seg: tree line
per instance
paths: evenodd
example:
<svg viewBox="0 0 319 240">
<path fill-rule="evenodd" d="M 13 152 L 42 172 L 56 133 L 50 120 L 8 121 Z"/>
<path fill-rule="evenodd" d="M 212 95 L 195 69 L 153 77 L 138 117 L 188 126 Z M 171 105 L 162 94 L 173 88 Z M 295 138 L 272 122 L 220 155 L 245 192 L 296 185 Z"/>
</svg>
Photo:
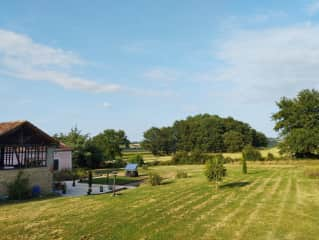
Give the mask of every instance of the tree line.
<svg viewBox="0 0 319 240">
<path fill-rule="evenodd" d="M 53 135 L 55 138 L 72 148 L 73 150 L 72 156 L 73 166 L 78 167 L 83 167 L 94 168 L 101 167 L 107 161 L 112 161 L 119 164 L 121 161 L 122 153 L 122 149 L 128 147 L 129 141 L 124 131 L 120 130 L 107 129 L 93 137 L 91 137 L 87 134 L 83 134 L 77 127 L 71 129 L 70 133 L 64 134 L 62 133 Z"/>
<path fill-rule="evenodd" d="M 194 150 L 198 150 L 204 152 L 235 152 L 240 151 L 247 145 L 251 145 L 255 147 L 262 147 L 267 146 L 267 137 L 262 133 L 254 129 L 248 124 L 234 119 L 230 117 L 224 118 L 214 115 L 204 114 L 200 115 L 191 116 L 184 120 L 177 121 L 170 127 L 161 127 L 163 128 L 152 127 L 144 133 L 144 139 L 142 143 L 142 147 L 150 151 L 155 155 L 166 155 L 180 151 L 190 152 Z"/>
<path fill-rule="evenodd" d="M 267 139 L 264 134 L 252 128 L 249 124 L 236 120 L 231 117 L 223 118 L 216 115 L 202 114 L 191 116 L 183 120 L 176 121 L 172 126 L 159 128 L 153 127 L 145 131 L 142 146 L 145 149 L 150 151 L 155 155 L 166 155 L 178 152 L 193 152 L 198 153 L 213 152 L 217 153 L 224 152 L 235 152 L 242 151 L 245 146 L 262 147 L 267 146 Z M 271 116 L 275 123 L 275 130 L 279 132 L 280 136 L 280 142 L 278 146 L 282 152 L 298 158 L 315 157 L 319 157 L 319 92 L 313 89 L 311 90 L 303 90 L 294 98 L 283 97 L 277 103 L 278 111 Z M 100 167 L 107 161 L 112 161 L 116 163 L 121 163 L 122 153 L 122 149 L 128 147 L 130 143 L 124 131 L 120 130 L 107 129 L 93 137 L 83 133 L 76 127 L 66 134 L 56 134 L 53 136 L 73 149 L 73 162 L 74 166 L 94 168 Z M 271 140 L 275 145 L 275 139 Z"/>
</svg>

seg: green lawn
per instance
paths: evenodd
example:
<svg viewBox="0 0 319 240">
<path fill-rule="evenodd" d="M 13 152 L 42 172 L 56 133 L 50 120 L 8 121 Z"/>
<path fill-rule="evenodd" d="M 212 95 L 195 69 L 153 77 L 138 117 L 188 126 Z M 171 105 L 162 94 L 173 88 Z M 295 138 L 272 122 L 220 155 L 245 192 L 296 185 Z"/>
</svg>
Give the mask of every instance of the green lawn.
<svg viewBox="0 0 319 240">
<path fill-rule="evenodd" d="M 143 156 L 144 160 L 147 164 L 149 162 L 160 161 L 170 161 L 172 158 L 172 156 L 154 156 L 151 152 L 145 151 L 136 151 L 128 152 L 130 151 L 125 152 L 124 150 L 123 155 L 123 159 L 127 161 L 128 160 L 130 156 L 138 154 Z M 268 153 L 272 153 L 274 156 L 278 158 L 282 156 L 279 153 L 279 149 L 276 147 L 274 147 L 272 148 L 259 149 L 261 153 L 264 158 L 267 158 Z M 242 159 L 242 154 L 241 152 L 238 152 L 234 153 L 222 153 L 224 157 L 230 157 L 234 159 Z M 212 153 L 212 155 L 215 155 L 215 153 Z"/>
<path fill-rule="evenodd" d="M 309 179 L 303 175 L 304 168 L 308 166 L 319 166 L 319 162 L 292 162 L 283 164 L 248 163 L 249 175 L 241 175 L 240 165 L 227 165 L 228 175 L 220 189 L 216 190 L 213 184 L 207 182 L 203 174 L 203 166 L 198 165 L 186 166 L 164 166 L 156 167 L 149 169 L 159 173 L 166 178 L 164 185 L 153 187 L 146 184 L 136 189 L 123 191 L 119 196 L 104 195 L 62 198 L 58 198 L 14 204 L 0 205 L 0 239 L 120 239 L 257 239 L 318 239 L 319 233 L 319 180 Z M 178 168 L 187 171 L 190 177 L 186 179 L 173 179 Z"/>
</svg>

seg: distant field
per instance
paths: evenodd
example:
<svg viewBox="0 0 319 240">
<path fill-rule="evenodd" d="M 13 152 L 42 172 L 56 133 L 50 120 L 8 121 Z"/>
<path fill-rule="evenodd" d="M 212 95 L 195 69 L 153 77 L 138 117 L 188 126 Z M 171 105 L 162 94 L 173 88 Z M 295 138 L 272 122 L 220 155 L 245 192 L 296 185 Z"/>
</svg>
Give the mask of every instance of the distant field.
<svg viewBox="0 0 319 240">
<path fill-rule="evenodd" d="M 275 147 L 273 148 L 263 149 L 259 150 L 264 158 L 266 158 L 268 154 L 268 153 L 272 153 L 275 157 L 280 157 L 279 150 L 279 149 Z M 242 153 L 240 152 L 238 153 L 223 153 L 223 156 L 226 157 L 231 157 L 235 159 L 242 159 Z"/>
<path fill-rule="evenodd" d="M 208 239 L 254 240 L 263 239 L 301 239 L 314 240 L 319 238 L 319 180 L 306 178 L 303 173 L 305 167 L 319 167 L 319 161 L 291 161 L 287 162 L 274 162 L 270 165 L 264 162 L 260 163 L 248 163 L 249 175 L 241 175 L 240 164 L 227 164 L 228 174 L 218 191 L 213 184 L 208 182 L 203 175 L 203 165 L 165 166 L 153 167 L 146 171 L 155 171 L 161 174 L 165 179 L 164 185 L 153 187 L 146 184 L 136 189 L 123 191 L 120 195 L 114 198 L 109 195 L 74 197 L 65 197 L 14 204 L 0 205 L 0 239 L 86 239 L 115 239 L 119 240 L 124 239 Z M 185 171 L 191 176 L 186 179 L 174 179 L 176 171 L 181 169 Z"/>
<path fill-rule="evenodd" d="M 151 152 L 145 151 L 135 151 L 125 152 L 124 150 L 123 154 L 123 158 L 124 160 L 128 160 L 129 156 L 139 154 L 143 156 L 145 162 L 160 161 L 167 161 L 171 160 L 172 156 L 154 156 Z M 267 158 L 268 153 L 272 153 L 275 157 L 279 157 L 280 156 L 278 147 L 277 149 L 276 147 L 273 148 L 265 149 L 261 149 L 260 151 L 263 157 Z M 226 157 L 230 157 L 234 159 L 242 159 L 242 153 L 240 152 L 236 153 L 223 153 L 223 156 Z"/>
<path fill-rule="evenodd" d="M 124 151 L 123 154 L 123 158 L 124 160 L 128 160 L 130 156 L 134 155 L 139 154 L 143 156 L 145 162 L 162 161 L 167 161 L 171 160 L 172 157 L 170 156 L 154 156 L 151 152 L 145 151 L 140 151 L 128 152 Z"/>
</svg>

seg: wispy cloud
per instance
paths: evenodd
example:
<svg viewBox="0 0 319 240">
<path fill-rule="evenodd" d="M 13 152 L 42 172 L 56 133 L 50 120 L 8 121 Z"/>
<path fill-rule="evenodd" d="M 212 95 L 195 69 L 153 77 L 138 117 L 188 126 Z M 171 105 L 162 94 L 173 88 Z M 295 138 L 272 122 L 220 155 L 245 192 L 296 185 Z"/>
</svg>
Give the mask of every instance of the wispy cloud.
<svg viewBox="0 0 319 240">
<path fill-rule="evenodd" d="M 318 79 L 319 73 L 319 43 L 317 40 L 319 37 L 319 25 L 301 25 L 296 26 L 277 28 L 271 28 L 259 30 L 254 30 L 238 31 L 223 41 L 220 46 L 218 57 L 226 66 L 219 72 L 215 74 L 214 79 L 231 82 L 234 88 L 228 92 L 238 99 L 245 99 L 251 102 L 259 100 L 261 101 L 277 98 L 284 95 L 291 95 L 303 88 L 314 88 L 319 87 L 319 83 Z"/>
<path fill-rule="evenodd" d="M 28 36 L 5 30 L 0 29 L 0 74 L 26 80 L 47 81 L 69 89 L 78 89 L 91 92 L 113 92 L 122 89 L 118 84 L 100 83 L 93 80 L 80 77 L 75 74 L 71 69 L 76 66 L 85 64 L 85 61 L 73 53 L 65 50 L 54 48 L 41 44 L 36 43 Z"/>
<path fill-rule="evenodd" d="M 317 14 L 319 11 L 319 1 L 314 1 L 316 2 L 313 2 L 306 7 L 306 10 L 308 14 L 312 16 Z"/>
</svg>

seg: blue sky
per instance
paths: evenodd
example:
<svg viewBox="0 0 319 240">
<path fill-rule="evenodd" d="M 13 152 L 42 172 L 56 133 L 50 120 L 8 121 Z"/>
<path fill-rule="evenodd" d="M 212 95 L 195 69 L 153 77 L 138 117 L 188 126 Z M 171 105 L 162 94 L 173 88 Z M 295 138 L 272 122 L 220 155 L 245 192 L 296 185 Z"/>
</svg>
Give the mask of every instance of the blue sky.
<svg viewBox="0 0 319 240">
<path fill-rule="evenodd" d="M 199 113 L 217 114 L 224 117 L 232 116 L 271 136 L 276 136 L 270 114 L 276 111 L 275 102 L 282 96 L 293 96 L 303 88 L 319 88 L 319 1 L 237 1 L 233 0 L 215 1 L 165 1 L 29 1 L 7 1 L 0 5 L 0 95 L 1 121 L 28 119 L 49 133 L 66 132 L 76 124 L 84 132 L 93 135 L 107 128 L 124 129 L 130 140 L 141 140 L 144 131 L 150 127 L 170 125 L 176 120 Z"/>
</svg>

